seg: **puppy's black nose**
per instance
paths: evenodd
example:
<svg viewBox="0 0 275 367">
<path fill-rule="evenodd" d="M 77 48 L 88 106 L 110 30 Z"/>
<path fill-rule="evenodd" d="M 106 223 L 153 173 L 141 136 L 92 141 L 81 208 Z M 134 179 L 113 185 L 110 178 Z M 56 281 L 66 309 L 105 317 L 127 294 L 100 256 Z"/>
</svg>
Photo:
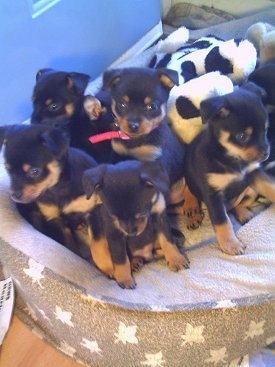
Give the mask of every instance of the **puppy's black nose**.
<svg viewBox="0 0 275 367">
<path fill-rule="evenodd" d="M 264 161 L 268 159 L 270 154 L 270 147 L 269 145 L 265 145 L 263 150 L 262 151 L 261 157 L 261 161 Z"/>
<path fill-rule="evenodd" d="M 18 190 L 19 191 L 12 191 L 10 195 L 11 195 L 12 200 L 17 201 L 21 199 L 22 197 L 22 192 Z"/>
<path fill-rule="evenodd" d="M 127 235 L 129 237 L 133 237 L 137 236 L 137 230 L 132 230 L 128 232 Z"/>
<path fill-rule="evenodd" d="M 270 155 L 269 151 L 270 150 L 263 152 L 262 157 L 262 161 L 264 161 L 268 159 L 269 157 L 269 153 Z"/>
<path fill-rule="evenodd" d="M 138 121 L 129 121 L 128 125 L 131 131 L 134 132 L 138 131 L 140 124 Z"/>
</svg>

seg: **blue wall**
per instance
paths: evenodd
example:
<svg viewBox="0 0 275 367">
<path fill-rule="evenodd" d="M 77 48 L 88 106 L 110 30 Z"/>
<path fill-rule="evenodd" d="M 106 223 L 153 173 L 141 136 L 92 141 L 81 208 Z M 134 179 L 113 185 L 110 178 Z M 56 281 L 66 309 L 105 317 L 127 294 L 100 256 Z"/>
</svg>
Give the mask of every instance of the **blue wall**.
<svg viewBox="0 0 275 367">
<path fill-rule="evenodd" d="M 0 124 L 15 123 L 21 122 L 28 118 L 31 112 L 31 96 L 37 70 L 44 67 L 50 67 L 61 70 L 86 72 L 93 78 L 97 76 L 159 22 L 161 9 L 160 0 L 62 0 L 37 17 L 33 19 L 30 4 L 34 0 L 0 0 L 0 43 L 1 47 L 0 66 L 0 81 L 1 85 L 0 100 Z"/>
</svg>

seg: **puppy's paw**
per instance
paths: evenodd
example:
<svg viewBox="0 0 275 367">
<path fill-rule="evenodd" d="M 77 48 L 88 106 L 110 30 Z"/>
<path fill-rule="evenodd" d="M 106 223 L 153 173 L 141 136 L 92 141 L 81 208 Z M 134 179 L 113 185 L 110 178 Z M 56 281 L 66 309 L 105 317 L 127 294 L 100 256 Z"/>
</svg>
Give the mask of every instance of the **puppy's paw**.
<svg viewBox="0 0 275 367">
<path fill-rule="evenodd" d="M 244 254 L 246 247 L 247 246 L 236 239 L 234 240 L 233 240 L 222 243 L 219 244 L 222 251 L 227 254 L 232 255 L 240 255 Z"/>
<path fill-rule="evenodd" d="M 193 208 L 188 208 L 183 210 L 184 219 L 186 223 L 187 227 L 187 229 L 192 230 L 199 228 L 203 220 L 204 216 L 203 212 L 201 211 L 200 207 L 197 207 Z"/>
<path fill-rule="evenodd" d="M 140 256 L 134 256 L 131 260 L 131 270 L 134 272 L 139 272 L 142 268 L 144 265 L 144 259 Z"/>
<path fill-rule="evenodd" d="M 116 280 L 118 285 L 123 289 L 135 289 L 136 287 L 136 283 L 134 278 L 132 277 L 127 279 L 121 280 L 116 279 L 118 280 Z"/>
<path fill-rule="evenodd" d="M 177 272 L 178 271 L 184 269 L 188 269 L 190 264 L 190 262 L 187 256 L 180 253 L 175 253 L 167 258 L 166 257 L 167 264 L 170 270 Z"/>
</svg>

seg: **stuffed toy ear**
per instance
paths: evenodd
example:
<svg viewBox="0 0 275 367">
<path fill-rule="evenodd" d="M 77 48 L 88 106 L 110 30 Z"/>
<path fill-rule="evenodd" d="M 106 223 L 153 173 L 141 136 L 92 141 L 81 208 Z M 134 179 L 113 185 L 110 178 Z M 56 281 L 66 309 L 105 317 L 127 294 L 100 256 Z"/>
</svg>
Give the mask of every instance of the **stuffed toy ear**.
<svg viewBox="0 0 275 367">
<path fill-rule="evenodd" d="M 143 181 L 148 184 L 153 186 L 159 191 L 166 196 L 168 194 L 170 185 L 169 177 L 166 171 L 159 163 L 155 162 L 143 162 L 141 165 L 141 171 L 140 176 Z"/>
<path fill-rule="evenodd" d="M 103 81 L 102 90 L 106 90 L 118 84 L 121 78 L 122 70 L 120 69 L 112 69 L 105 71 L 103 75 Z"/>
<path fill-rule="evenodd" d="M 170 90 L 176 85 L 179 85 L 179 80 L 178 73 L 174 70 L 166 68 L 161 68 L 156 70 L 159 76 L 161 82 L 164 87 Z"/>
<path fill-rule="evenodd" d="M 51 128 L 53 129 L 48 129 L 45 131 L 41 133 L 40 138 L 42 142 L 57 158 L 61 158 L 67 151 L 68 150 L 70 141 L 67 133 L 61 129 Z"/>
<path fill-rule="evenodd" d="M 224 99 L 219 97 L 214 97 L 205 100 L 201 102 L 200 107 L 202 120 L 203 124 L 207 123 L 209 124 L 215 118 L 225 118 L 229 115 L 230 111 Z"/>
<path fill-rule="evenodd" d="M 83 175 L 82 179 L 82 183 L 87 199 L 89 199 L 95 191 L 101 187 L 103 183 L 103 179 L 107 168 L 107 164 L 102 164 L 98 166 L 97 167 L 86 170 Z"/>
</svg>

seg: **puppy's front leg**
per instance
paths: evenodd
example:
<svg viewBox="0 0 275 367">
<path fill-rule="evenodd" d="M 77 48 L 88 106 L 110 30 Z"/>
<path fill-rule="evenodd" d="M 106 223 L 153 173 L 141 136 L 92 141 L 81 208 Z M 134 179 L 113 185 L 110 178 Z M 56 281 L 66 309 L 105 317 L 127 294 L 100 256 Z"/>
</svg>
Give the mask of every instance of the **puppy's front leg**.
<svg viewBox="0 0 275 367">
<path fill-rule="evenodd" d="M 245 250 L 246 246 L 239 241 L 236 236 L 231 222 L 226 211 L 226 209 L 221 197 L 217 194 L 218 195 L 212 195 L 205 199 L 205 203 L 207 206 L 212 224 L 214 228 L 219 246 L 223 252 L 232 255 L 236 255 L 243 254 Z"/>
<path fill-rule="evenodd" d="M 104 230 L 104 226 L 101 215 L 101 207 L 97 206 L 91 211 L 87 217 L 88 231 L 89 238 L 90 242 L 90 250 L 92 258 L 96 266 L 106 275 L 110 278 L 114 278 L 114 267 L 109 248 L 106 236 Z"/>
<path fill-rule="evenodd" d="M 166 213 L 162 213 L 155 216 L 155 224 L 158 235 L 157 240 L 165 258 L 168 266 L 172 271 L 178 271 L 189 267 L 190 262 L 187 256 L 182 254 L 177 246 L 173 241 L 171 233 L 171 229 L 167 218 Z"/>
<path fill-rule="evenodd" d="M 136 288 L 136 282 L 132 275 L 131 270 L 131 266 L 130 261 L 127 254 L 127 248 L 126 239 L 124 235 L 122 235 L 120 231 L 114 230 L 108 232 L 107 237 L 110 250 L 114 266 L 114 277 L 118 284 L 121 288 L 132 289 Z"/>
</svg>

